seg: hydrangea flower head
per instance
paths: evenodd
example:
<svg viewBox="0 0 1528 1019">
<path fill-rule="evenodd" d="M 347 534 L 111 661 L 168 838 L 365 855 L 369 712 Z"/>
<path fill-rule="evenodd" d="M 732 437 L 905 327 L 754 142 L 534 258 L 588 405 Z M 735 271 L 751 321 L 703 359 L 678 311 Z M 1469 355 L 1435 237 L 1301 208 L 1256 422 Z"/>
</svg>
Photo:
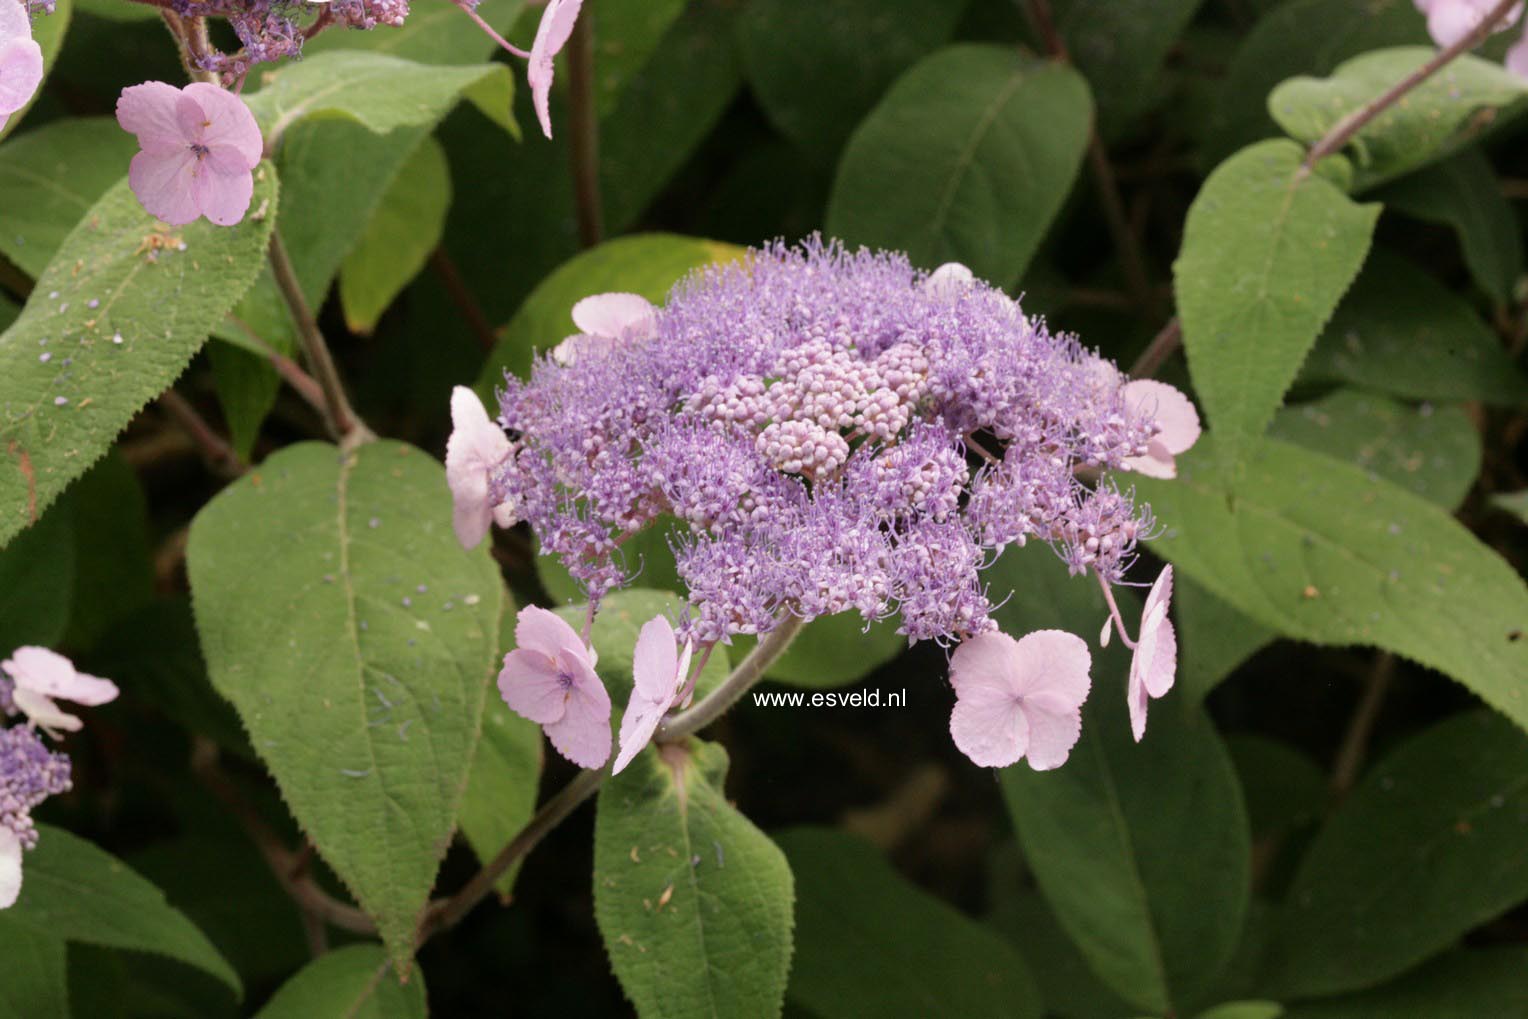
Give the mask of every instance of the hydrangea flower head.
<svg viewBox="0 0 1528 1019">
<path fill-rule="evenodd" d="M 9 658 L 0 663 L 0 713 L 23 715 L 32 723 L 51 733 L 58 731 L 77 732 L 82 726 L 80 719 L 65 712 L 54 702 L 56 698 L 88 706 L 97 706 L 114 700 L 119 694 L 118 687 L 111 681 L 77 671 L 69 658 L 43 647 L 25 646 L 15 650 Z"/>
<path fill-rule="evenodd" d="M 1000 632 L 985 633 L 963 642 L 951 657 L 950 676 L 957 698 L 951 717 L 951 734 L 958 748 L 976 763 L 985 767 L 1005 767 L 1025 758 L 1034 770 L 1051 770 L 1064 764 L 1081 731 L 1081 707 L 1089 692 L 1091 656 L 1083 639 L 1058 630 L 1041 630 L 1016 640 Z"/>
<path fill-rule="evenodd" d="M 36 733 L 28 726 L 16 725 L 0 730 L 0 909 L 8 908 L 17 900 L 22 884 L 22 852 L 36 846 L 38 836 L 31 817 L 31 810 L 50 796 L 66 792 L 70 787 L 70 761 L 62 754 L 48 750 Z"/>
<path fill-rule="evenodd" d="M 687 643 L 680 649 L 673 628 L 666 618 L 659 616 L 647 622 L 640 631 L 634 652 L 633 667 L 634 687 L 620 726 L 619 743 L 620 749 L 613 766 L 613 775 L 622 771 L 651 738 L 658 724 L 678 698 L 681 685 L 689 670 L 693 648 Z"/>
<path fill-rule="evenodd" d="M 563 756 L 583 768 L 599 768 L 607 761 L 611 750 L 610 699 L 595 670 L 597 655 L 564 619 L 545 609 L 529 605 L 518 613 L 515 649 L 507 653 L 498 680 L 499 692 L 510 709 L 542 727 L 552 744 Z"/>
<path fill-rule="evenodd" d="M 1137 743 L 1144 737 L 1149 699 L 1164 697 L 1174 684 L 1177 658 L 1177 647 L 1174 627 L 1168 615 L 1172 592 L 1173 567 L 1167 565 L 1154 583 L 1144 605 L 1139 633 L 1131 663 L 1127 691 L 1127 698 L 1133 735 Z"/>
<path fill-rule="evenodd" d="M 448 440 L 445 461 L 447 481 L 453 498 L 453 525 L 460 543 L 467 549 L 475 548 L 487 534 L 491 524 L 496 522 L 502 527 L 511 527 L 515 521 L 513 502 L 494 505 L 489 494 L 490 475 L 511 453 L 511 444 L 505 434 L 489 418 L 481 402 L 473 391 L 458 385 L 453 390 L 451 404 L 453 430 Z"/>
<path fill-rule="evenodd" d="M 27 5 L 13 0 L 0 0 L 0 128 L 4 128 L 10 116 L 24 107 L 37 91 L 43 76 L 44 66 L 41 48 L 32 36 L 31 22 Z"/>
<path fill-rule="evenodd" d="M 545 136 L 550 139 L 552 135 L 549 107 L 550 95 L 554 74 L 554 59 L 569 40 L 580 11 L 583 0 L 549 0 L 544 11 L 530 52 L 527 76 L 532 91 L 533 105 Z"/>
<path fill-rule="evenodd" d="M 128 182 L 146 211 L 170 225 L 186 225 L 203 216 L 217 225 L 229 226 L 242 221 L 253 194 L 253 171 L 261 159 L 262 139 L 256 119 L 240 98 L 211 84 L 197 82 L 180 89 L 161 82 L 148 82 L 124 89 L 117 104 L 117 118 L 123 129 L 137 136 L 141 150 L 131 161 Z"/>
<path fill-rule="evenodd" d="M 745 260 L 699 271 L 675 287 L 662 309 L 604 296 L 597 326 L 582 306 L 579 327 L 621 337 L 561 364 L 556 355 L 538 360 L 528 381 L 509 376 L 500 395 L 500 421 L 513 437 L 511 454 L 490 473 L 490 503 L 512 502 L 547 554 L 555 554 L 589 594 L 592 609 L 643 569 L 624 555 L 624 542 L 647 527 L 664 532 L 686 591 L 675 639 L 700 649 L 776 628 L 782 621 L 854 612 L 867 622 L 894 617 L 907 637 L 953 645 L 997 630 L 992 605 L 1008 592 L 988 592 L 982 572 L 1006 547 L 1048 543 L 1076 574 L 1093 573 L 1107 584 L 1120 583 L 1153 525 L 1149 511 L 1109 480 L 1171 430 L 1156 414 L 1165 401 L 1130 402 L 1119 372 L 957 265 L 926 275 L 895 254 L 848 250 L 815 239 L 800 247 L 768 246 Z"/>
</svg>

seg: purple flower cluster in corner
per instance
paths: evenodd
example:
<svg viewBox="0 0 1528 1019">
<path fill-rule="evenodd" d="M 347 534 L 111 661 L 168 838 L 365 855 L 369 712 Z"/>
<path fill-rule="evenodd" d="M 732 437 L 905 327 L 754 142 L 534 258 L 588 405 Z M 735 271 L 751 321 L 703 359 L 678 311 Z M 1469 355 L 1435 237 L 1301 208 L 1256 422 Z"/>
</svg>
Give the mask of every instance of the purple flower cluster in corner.
<svg viewBox="0 0 1528 1019">
<path fill-rule="evenodd" d="M 955 264 L 925 275 L 896 253 L 854 252 L 815 239 L 798 248 L 776 243 L 735 264 L 707 269 L 678 284 L 661 310 L 628 293 L 588 298 L 573 309 L 581 334 L 562 341 L 526 380 L 509 377 L 500 396 L 500 433 L 464 389 L 452 403 L 457 426 L 446 461 L 465 545 L 477 544 L 493 522 L 525 521 L 586 589 L 593 614 L 604 596 L 630 582 L 642 566 L 623 555 L 624 542 L 649 527 L 663 530 L 688 596 L 674 639 L 698 650 L 799 620 L 853 611 L 868 623 L 895 616 L 908 638 L 960 645 L 951 668 L 960 708 L 951 724 L 956 741 L 978 764 L 1010 765 L 1029 749 L 1033 767 L 1055 767 L 1075 741 L 1089 681 L 1087 646 L 1069 635 L 998 640 L 992 606 L 1008 592 L 989 592 L 981 573 L 1007 546 L 1047 542 L 1076 574 L 1092 573 L 1107 590 L 1121 581 L 1153 525 L 1150 512 L 1108 476 L 1125 470 L 1171 478 L 1175 458 L 1198 438 L 1197 414 L 1183 394 L 1155 382 L 1129 382 L 1110 364 L 1022 312 L 1017 303 Z M 1175 660 L 1164 595 L 1153 603 L 1149 656 L 1131 686 L 1132 719 L 1144 727 L 1145 700 L 1167 692 Z M 508 663 L 500 683 L 512 705 L 537 679 Z M 1116 609 L 1111 614 L 1124 642 L 1134 648 Z"/>
<path fill-rule="evenodd" d="M 37 733 L 28 727 L 18 725 L 0 730 L 0 829 L 8 831 L 24 850 L 34 848 L 37 834 L 29 812 L 50 796 L 68 792 L 71 782 L 71 766 L 67 755 L 48 750 Z"/>
</svg>

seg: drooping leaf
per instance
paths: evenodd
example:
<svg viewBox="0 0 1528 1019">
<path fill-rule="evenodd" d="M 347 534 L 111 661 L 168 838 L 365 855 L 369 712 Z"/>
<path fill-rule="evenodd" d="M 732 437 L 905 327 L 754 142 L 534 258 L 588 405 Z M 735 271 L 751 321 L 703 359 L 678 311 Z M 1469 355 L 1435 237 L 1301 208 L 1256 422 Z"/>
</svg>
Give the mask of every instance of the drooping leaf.
<svg viewBox="0 0 1528 1019">
<path fill-rule="evenodd" d="M 1528 898 L 1528 857 L 1522 852 L 1524 819 L 1528 814 L 1528 735 L 1494 713 L 1472 712 L 1438 724 L 1377 762 L 1318 834 L 1290 888 L 1270 956 L 1267 985 L 1289 996 L 1306 997 L 1367 988 L 1394 976 L 1449 945 L 1466 932 Z"/>
<path fill-rule="evenodd" d="M 43 63 L 43 80 L 30 100 L 20 109 L 10 114 L 4 126 L 0 126 L 0 140 L 16 130 L 41 93 L 48 77 L 55 67 L 73 12 L 73 0 L 56 0 L 55 8 L 51 14 L 33 20 L 33 38 L 42 51 Z"/>
<path fill-rule="evenodd" d="M 422 975 L 416 972 L 403 984 L 392 971 L 384 947 L 374 944 L 354 944 L 325 953 L 284 984 L 257 1015 L 257 1019 L 314 1019 L 321 1016 L 344 1017 L 348 1019 L 424 1019 L 428 1014 L 426 988 Z"/>
<path fill-rule="evenodd" d="M 1218 168 L 1205 183 L 1188 214 L 1181 253 L 1174 267 L 1175 287 L 1190 371 L 1227 467 L 1240 466 L 1263 433 L 1304 360 L 1365 258 L 1380 207 L 1356 205 L 1327 178 L 1302 172 L 1303 151 L 1290 141 L 1268 141 L 1245 149 Z"/>
<path fill-rule="evenodd" d="M 848 242 L 906 251 L 914 263 L 928 269 L 951 260 L 965 263 L 978 276 L 1007 289 L 1018 281 L 1073 186 L 1088 141 L 1092 107 L 1086 81 L 1070 67 L 1029 58 L 1003 46 L 957 45 L 937 50 L 900 77 L 853 135 L 840 164 L 827 214 L 827 232 Z"/>
<path fill-rule="evenodd" d="M 1524 270 L 1523 238 L 1489 161 L 1477 148 L 1470 148 L 1454 157 L 1388 185 L 1375 196 L 1387 206 L 1417 219 L 1447 225 L 1457 233 L 1465 260 L 1476 282 L 1500 304 L 1508 303 Z"/>
<path fill-rule="evenodd" d="M 213 685 L 232 701 L 294 815 L 321 853 L 374 919 L 401 969 L 412 954 L 412 937 L 456 821 L 494 664 L 503 585 L 486 550 L 464 553 L 452 533 L 450 499 L 439 463 L 403 443 L 371 442 L 348 454 L 318 442 L 288 447 L 205 506 L 192 524 L 187 558 L 197 624 Z"/>
<path fill-rule="evenodd" d="M 6 912 L 0 912 L 0 941 L 5 951 L 5 979 L 0 982 L 0 1019 L 69 1019 L 70 1013 L 66 975 L 66 943 L 59 937 L 8 918 Z"/>
<path fill-rule="evenodd" d="M 7 655 L 21 645 L 54 646 L 63 635 L 68 624 L 74 595 L 75 569 L 75 536 L 72 500 L 58 502 L 33 526 L 0 549 L 0 654 Z"/>
<path fill-rule="evenodd" d="M 1101 130 L 1111 135 L 1144 109 L 1154 95 L 1153 83 L 1167 54 L 1192 19 L 1203 0 L 1056 0 L 1053 6 L 1057 27 L 1073 60 L 1088 79 L 1097 103 Z"/>
<path fill-rule="evenodd" d="M 1376 249 L 1354 286 L 1340 304 L 1302 370 L 1302 382 L 1321 383 L 1344 382 L 1410 399 L 1454 401 L 1475 400 L 1496 404 L 1528 402 L 1528 375 L 1508 356 L 1502 344 L 1468 303 L 1407 260 L 1383 249 Z"/>
<path fill-rule="evenodd" d="M 161 229 L 139 204 L 124 178 L 102 197 L 67 238 L 40 278 L 20 318 L 0 336 L 0 448 L 6 460 L 0 479 L 0 544 L 38 517 L 67 484 L 97 460 L 134 414 L 179 375 L 213 327 L 249 286 L 263 262 L 273 218 L 277 186 L 274 170 L 266 163 L 257 169 L 253 208 L 267 205 L 267 214 L 225 229 L 201 220 L 185 228 Z"/>
<path fill-rule="evenodd" d="M 1481 469 L 1483 451 L 1479 433 L 1465 410 L 1457 405 L 1411 407 L 1382 396 L 1342 388 L 1318 400 L 1280 410 L 1269 433 L 1281 439 L 1356 465 L 1450 511 L 1458 508 Z"/>
<path fill-rule="evenodd" d="M 3 916 L 44 934 L 67 941 L 160 954 L 199 969 L 221 981 L 236 994 L 243 994 L 239 976 L 196 927 L 165 901 L 162 892 L 109 854 L 68 831 L 40 824 L 38 846 L 25 855 L 24 882 L 19 900 Z"/>
<path fill-rule="evenodd" d="M 1528 725 L 1528 642 L 1513 637 L 1528 617 L 1528 588 L 1509 566 L 1442 509 L 1398 487 L 1340 461 L 1271 438 L 1261 448 L 1233 497 L 1216 467 L 1213 435 L 1178 460 L 1177 481 L 1136 480 L 1139 497 L 1149 501 L 1166 532 L 1151 548 L 1247 616 L 1286 635 L 1320 644 L 1378 646 L 1452 676 L 1520 725 Z"/>
<path fill-rule="evenodd" d="M 1477 1019 L 1487 1016 L 1514 1016 L 1528 1013 L 1528 951 L 1521 946 L 1505 945 L 1453 952 L 1412 971 L 1391 982 L 1369 990 L 1291 1005 L 1284 1019 Z"/>
<path fill-rule="evenodd" d="M 64 240 L 102 195 L 121 179 L 130 157 L 138 150 L 136 140 L 109 117 L 58 120 L 28 131 L 0 148 L 0 252 L 30 277 L 39 276 Z"/>
<path fill-rule="evenodd" d="M 1479 132 L 1472 124 L 1479 110 L 1504 108 L 1528 95 L 1528 84 L 1496 63 L 1466 54 L 1449 63 L 1368 122 L 1348 144 L 1355 170 L 1354 189 L 1363 190 L 1450 155 Z M 1269 95 L 1269 111 L 1284 130 L 1301 142 L 1312 143 L 1326 135 L 1342 118 L 1359 109 L 1432 59 L 1437 51 L 1430 47 L 1396 47 L 1362 54 L 1337 66 L 1329 78 L 1297 77 L 1284 82 Z"/>
<path fill-rule="evenodd" d="M 490 355 L 476 388 L 485 399 L 491 399 L 494 388 L 501 385 L 506 371 L 527 377 L 535 353 L 547 351 L 576 330 L 571 319 L 571 308 L 579 299 L 603 292 L 622 291 L 636 293 L 661 304 L 674 284 L 697 267 L 736 260 L 743 250 L 726 244 L 671 234 L 640 234 L 611 240 L 574 257 L 540 282 L 503 330 L 502 338 Z"/>
<path fill-rule="evenodd" d="M 1249 618 L 1210 592 L 1188 575 L 1175 576 L 1173 605 L 1179 651 L 1178 680 L 1185 696 L 1202 700 L 1249 658 L 1274 640 L 1277 635 L 1265 626 Z"/>
<path fill-rule="evenodd" d="M 780 1015 L 792 953 L 793 878 L 783 853 L 726 800 L 723 788 L 728 759 L 720 745 L 692 741 L 643 750 L 628 769 L 609 781 L 599 794 L 596 817 L 593 877 L 596 919 L 616 976 L 641 1015 L 654 1019 L 703 1015 L 757 1017 Z"/>
<path fill-rule="evenodd" d="M 841 0 L 832 4 L 801 3 L 790 0 L 756 0 L 743 8 L 738 20 L 738 42 L 751 89 L 773 124 L 821 166 L 831 167 L 850 134 L 881 97 L 893 80 L 930 50 L 948 41 L 966 4 L 960 0 Z"/>
<path fill-rule="evenodd" d="M 1038 990 L 1025 962 L 1004 940 L 898 875 L 875 847 L 845 832 L 800 827 L 777 837 L 796 880 L 796 952 L 787 995 L 820 1019 L 891 1019 L 911 1015 L 963 1019 L 974 1016 L 1039 1018 L 1043 1011 Z"/>
<path fill-rule="evenodd" d="M 433 138 L 426 138 L 415 150 L 393 180 L 358 241 L 341 265 L 339 291 L 347 323 L 352 331 L 367 334 L 374 330 L 384 311 L 423 266 L 441 238 L 451 198 L 449 171 L 444 150 Z"/>
</svg>

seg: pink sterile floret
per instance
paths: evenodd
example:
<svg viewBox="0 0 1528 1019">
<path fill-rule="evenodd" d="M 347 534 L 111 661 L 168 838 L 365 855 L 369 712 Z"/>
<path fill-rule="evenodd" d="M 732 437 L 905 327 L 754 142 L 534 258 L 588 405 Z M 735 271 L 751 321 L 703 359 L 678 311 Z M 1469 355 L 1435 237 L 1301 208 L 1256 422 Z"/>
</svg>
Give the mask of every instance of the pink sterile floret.
<svg viewBox="0 0 1528 1019">
<path fill-rule="evenodd" d="M 1089 692 L 1091 657 L 1084 640 L 1064 631 L 1041 630 L 1018 640 L 995 630 L 965 640 L 950 658 L 950 679 L 957 697 L 951 718 L 951 734 L 958 748 L 976 763 L 986 767 L 1007 767 L 1026 757 L 1033 770 L 1051 770 L 1064 764 L 1081 731 L 1080 709 Z"/>
<path fill-rule="evenodd" d="M 659 722 L 673 705 L 690 667 L 692 647 L 687 641 L 681 651 L 674 631 L 668 620 L 660 615 L 644 624 L 635 646 L 633 664 L 634 688 L 622 719 L 619 738 L 620 748 L 613 767 L 613 774 L 621 772 L 651 738 Z"/>
<path fill-rule="evenodd" d="M 532 605 L 519 612 L 516 628 L 516 648 L 507 654 L 497 682 L 502 697 L 510 709 L 541 726 L 554 747 L 569 760 L 583 768 L 601 768 L 609 757 L 612 741 L 610 721 L 611 701 L 595 670 L 597 657 L 567 622 L 552 612 Z"/>
<path fill-rule="evenodd" d="M 26 105 L 35 93 L 43 77 L 43 57 L 40 47 L 32 37 L 31 23 L 26 4 L 10 0 L 0 0 L 0 128 L 4 128 L 10 116 Z"/>
<path fill-rule="evenodd" d="M 1141 740 L 1145 731 L 1149 699 L 1163 697 L 1174 685 L 1177 654 L 1175 630 L 1168 614 L 1172 593 L 1173 568 L 1165 567 L 1150 590 L 1143 609 L 1142 620 L 1129 674 L 1127 697 L 1133 735 L 1137 742 Z"/>
<path fill-rule="evenodd" d="M 161 82 L 148 82 L 124 89 L 117 105 L 117 118 L 122 128 L 137 136 L 141 151 L 130 161 L 129 183 L 145 210 L 170 225 L 185 225 L 203 216 L 217 225 L 228 226 L 240 222 L 248 209 L 253 191 L 253 170 L 261 160 L 262 138 L 255 118 L 240 98 L 211 84 L 197 82 L 180 89 Z"/>
</svg>

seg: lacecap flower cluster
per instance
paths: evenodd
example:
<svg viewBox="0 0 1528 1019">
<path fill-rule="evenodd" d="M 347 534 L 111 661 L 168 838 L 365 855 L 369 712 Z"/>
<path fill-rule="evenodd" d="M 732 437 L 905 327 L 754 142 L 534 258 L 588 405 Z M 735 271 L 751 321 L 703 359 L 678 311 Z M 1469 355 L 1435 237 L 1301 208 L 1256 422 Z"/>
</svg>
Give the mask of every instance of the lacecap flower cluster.
<svg viewBox="0 0 1528 1019">
<path fill-rule="evenodd" d="M 579 332 L 538 361 L 529 380 L 506 378 L 495 426 L 465 389 L 455 399 L 456 426 L 447 460 L 462 541 L 474 545 L 493 523 L 523 521 L 586 589 L 593 612 L 608 593 L 632 583 L 643 566 L 622 551 L 631 536 L 653 527 L 665 533 L 687 591 L 674 639 L 693 649 L 769 632 L 786 621 L 853 612 L 867 623 L 895 617 L 901 634 L 950 646 L 958 705 L 951 728 L 961 748 L 981 764 L 1060 764 L 1076 737 L 1078 710 L 1089 686 L 1087 646 L 1071 634 L 1016 641 L 997 633 L 992 610 L 1009 592 L 989 590 L 982 573 L 1005 548 L 1037 541 L 1051 545 L 1075 574 L 1093 573 L 1108 588 L 1123 581 L 1153 518 L 1113 476 L 1129 469 L 1171 477 L 1174 457 L 1198 437 L 1197 416 L 1183 394 L 1157 382 L 1128 383 L 1111 364 L 1025 314 L 1017 303 L 956 264 L 925 275 L 900 255 L 848 250 L 815 240 L 795 249 L 777 243 L 733 264 L 701 270 L 676 286 L 661 310 L 634 295 L 601 295 L 574 308 Z M 1163 643 L 1151 641 L 1157 664 L 1131 679 L 1143 730 L 1145 700 L 1172 685 Z M 603 764 L 596 740 L 580 740 L 582 765 Z M 594 673 L 580 666 L 563 679 L 569 697 Z M 516 707 L 512 668 L 505 697 Z M 1156 628 L 1166 626 L 1166 595 Z"/>
</svg>

